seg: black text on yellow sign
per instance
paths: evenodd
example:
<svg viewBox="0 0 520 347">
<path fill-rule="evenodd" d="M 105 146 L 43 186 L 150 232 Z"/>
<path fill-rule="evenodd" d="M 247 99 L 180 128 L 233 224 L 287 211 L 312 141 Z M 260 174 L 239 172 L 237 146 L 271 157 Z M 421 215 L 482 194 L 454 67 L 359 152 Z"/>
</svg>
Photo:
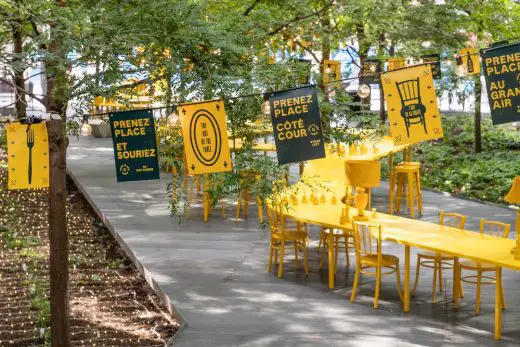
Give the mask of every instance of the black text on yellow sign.
<svg viewBox="0 0 520 347">
<path fill-rule="evenodd" d="M 514 45 L 501 46 L 487 50 L 482 53 L 482 58 L 483 70 L 486 82 L 487 91 L 491 113 L 493 124 L 497 125 L 512 122 L 520 121 L 520 44 L 512 44 Z"/>
<path fill-rule="evenodd" d="M 324 60 L 323 63 L 323 83 L 327 84 L 328 83 L 340 80 L 341 78 L 341 63 L 340 61 L 330 60 Z"/>
<path fill-rule="evenodd" d="M 34 124 L 30 125 L 17 123 L 7 124 L 8 160 L 8 189 L 20 189 L 43 188 L 49 187 L 49 158 L 48 154 L 49 150 L 47 129 L 45 123 Z"/>
<path fill-rule="evenodd" d="M 146 180 L 159 179 L 159 170 L 154 120 L 152 112 L 148 110 L 144 111 L 136 111 L 120 112 L 110 115 L 110 120 L 114 149 L 117 178 L 118 182 Z"/>
<path fill-rule="evenodd" d="M 208 102 L 188 104 L 182 104 L 178 106 L 178 111 L 181 119 L 186 160 L 187 169 L 190 174 L 203 174 L 207 173 L 231 171 L 232 166 L 227 129 L 226 117 L 223 101 L 208 101 Z"/>
<path fill-rule="evenodd" d="M 390 125 L 390 132 L 395 145 L 400 145 L 411 144 L 443 137 L 443 130 L 434 87 L 431 68 L 429 64 L 425 64 L 385 73 L 381 76 L 383 89 L 388 111 L 388 117 Z"/>
<path fill-rule="evenodd" d="M 322 131 L 321 122 L 316 91 L 315 87 L 305 87 L 292 90 L 278 92 L 271 94 L 269 100 L 271 111 L 271 119 L 272 121 L 278 160 L 279 164 L 284 164 L 322 158 L 325 157 L 324 145 Z"/>
<path fill-rule="evenodd" d="M 461 57 L 462 61 L 467 67 L 468 75 L 479 75 L 480 73 L 480 69 L 479 54 L 477 49 L 475 48 L 470 47 L 459 50 L 459 56 Z"/>
</svg>

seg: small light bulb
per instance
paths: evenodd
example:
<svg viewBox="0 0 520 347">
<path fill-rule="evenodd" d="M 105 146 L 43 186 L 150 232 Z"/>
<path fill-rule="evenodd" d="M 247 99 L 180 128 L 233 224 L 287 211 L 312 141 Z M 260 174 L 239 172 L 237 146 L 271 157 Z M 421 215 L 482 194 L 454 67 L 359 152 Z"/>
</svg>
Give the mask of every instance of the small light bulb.
<svg viewBox="0 0 520 347">
<path fill-rule="evenodd" d="M 179 116 L 175 113 L 171 113 L 168 117 L 168 124 L 173 127 L 177 125 L 179 121 Z"/>
<path fill-rule="evenodd" d="M 91 125 L 87 123 L 86 123 L 81 126 L 80 133 L 83 136 L 87 136 L 91 135 L 92 129 Z"/>
<path fill-rule="evenodd" d="M 465 77 L 468 75 L 468 71 L 467 66 L 466 64 L 460 64 L 462 65 L 457 65 L 455 71 L 456 75 L 460 77 Z"/>
<path fill-rule="evenodd" d="M 366 84 L 360 84 L 357 91 L 357 95 L 361 98 L 366 98 L 370 96 L 371 92 L 370 86 Z"/>
<path fill-rule="evenodd" d="M 370 70 L 373 72 L 376 72 L 376 68 L 377 68 L 375 64 L 373 64 L 370 66 Z"/>
<path fill-rule="evenodd" d="M 270 103 L 269 100 L 267 100 L 263 102 L 261 108 L 263 113 L 267 115 L 270 115 L 271 113 Z"/>
</svg>

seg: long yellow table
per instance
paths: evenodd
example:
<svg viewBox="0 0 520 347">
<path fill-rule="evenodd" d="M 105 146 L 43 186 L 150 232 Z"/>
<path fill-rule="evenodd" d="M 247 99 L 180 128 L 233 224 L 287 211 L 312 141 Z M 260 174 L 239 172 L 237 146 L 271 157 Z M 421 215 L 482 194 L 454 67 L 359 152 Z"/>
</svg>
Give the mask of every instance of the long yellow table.
<svg viewBox="0 0 520 347">
<path fill-rule="evenodd" d="M 382 238 L 405 245 L 404 301 L 403 306 L 403 312 L 409 312 L 410 306 L 409 290 L 410 278 L 410 247 L 417 247 L 423 249 L 445 253 L 457 257 L 491 263 L 497 265 L 497 282 L 501 280 L 501 271 L 498 267 L 502 267 L 520 271 L 520 260 L 515 260 L 510 250 L 515 246 L 515 241 L 507 239 L 494 237 L 466 230 L 462 230 L 427 222 L 400 217 L 381 213 L 377 213 L 376 218 L 371 218 L 370 220 L 383 226 Z M 297 205 L 290 205 L 288 210 L 283 209 L 283 214 L 296 220 L 325 227 L 352 231 L 352 223 L 340 224 L 340 218 L 342 205 L 321 204 L 317 205 L 301 203 Z M 501 315 L 499 286 L 496 286 L 495 299 L 495 339 L 501 339 Z M 329 288 L 334 288 L 334 279 L 335 273 L 333 247 L 329 247 Z M 459 299 L 458 286 L 453 285 L 453 296 L 456 308 Z M 454 270 L 454 284 L 459 280 L 458 275 Z M 357 214 L 356 208 L 350 208 L 352 216 Z M 329 244 L 333 244 L 333 233 L 328 233 L 331 239 Z M 367 211 L 366 215 L 371 215 L 371 211 Z"/>
</svg>

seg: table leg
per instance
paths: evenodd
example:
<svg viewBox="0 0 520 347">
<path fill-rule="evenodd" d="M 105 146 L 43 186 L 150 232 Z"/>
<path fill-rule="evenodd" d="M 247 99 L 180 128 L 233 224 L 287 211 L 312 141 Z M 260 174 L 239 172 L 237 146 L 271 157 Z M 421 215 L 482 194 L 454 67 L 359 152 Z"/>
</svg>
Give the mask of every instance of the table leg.
<svg viewBox="0 0 520 347">
<path fill-rule="evenodd" d="M 328 257 L 329 279 L 329 287 L 330 289 L 334 289 L 335 272 L 334 261 L 334 248 L 333 229 L 331 229 L 328 235 L 329 240 L 328 241 Z"/>
<path fill-rule="evenodd" d="M 392 214 L 393 210 L 394 191 L 395 181 L 394 183 L 393 170 L 393 161 L 394 157 L 393 153 L 391 153 L 388 158 L 389 176 L 389 214 Z"/>
<path fill-rule="evenodd" d="M 502 314 L 501 305 L 501 285 L 500 287 L 502 273 L 501 272 L 501 268 L 497 267 L 496 269 L 496 273 L 495 296 L 495 340 L 500 340 L 501 338 L 501 312 Z"/>
<path fill-rule="evenodd" d="M 460 280 L 458 268 L 459 266 L 459 258 L 455 256 L 454 260 L 453 273 L 453 303 L 454 301 L 453 309 L 455 310 L 457 309 L 459 304 L 460 290 Z"/>
<path fill-rule="evenodd" d="M 403 312 L 408 313 L 410 309 L 410 295 L 409 291 L 410 273 L 410 247 L 409 245 L 405 245 L 405 264 L 404 285 L 404 294 Z"/>
</svg>

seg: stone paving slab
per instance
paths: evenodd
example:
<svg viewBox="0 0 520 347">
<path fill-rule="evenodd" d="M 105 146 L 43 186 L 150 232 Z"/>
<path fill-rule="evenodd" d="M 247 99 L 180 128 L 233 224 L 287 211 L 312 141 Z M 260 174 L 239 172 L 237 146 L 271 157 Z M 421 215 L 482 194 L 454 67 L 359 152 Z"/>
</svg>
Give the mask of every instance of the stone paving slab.
<svg viewBox="0 0 520 347">
<path fill-rule="evenodd" d="M 234 206 L 231 201 L 227 207 L 227 220 L 222 220 L 219 207 L 214 210 L 208 223 L 203 223 L 200 201 L 191 211 L 191 219 L 180 225 L 167 211 L 166 185 L 171 178 L 169 174 L 161 174 L 161 181 L 116 183 L 111 139 L 97 139 L 82 137 L 79 142 L 71 138 L 67 162 L 70 171 L 122 240 L 158 284 L 187 322 L 187 327 L 175 341 L 175 346 L 447 346 L 459 345 L 486 346 L 520 345 L 520 296 L 517 292 L 520 278 L 516 272 L 504 271 L 504 287 L 508 308 L 503 315 L 503 341 L 493 341 L 494 307 L 494 286 L 483 286 L 481 313 L 478 317 L 474 315 L 475 286 L 465 285 L 466 296 L 457 312 L 451 308 L 451 273 L 444 274 L 447 293 L 438 293 L 436 303 L 431 302 L 432 273 L 426 269 L 421 271 L 420 284 L 409 314 L 402 313 L 393 276 L 384 276 L 379 310 L 372 310 L 374 278 L 364 278 L 355 304 L 348 302 L 353 280 L 354 253 L 351 254 L 351 269 L 346 268 L 344 255 L 340 255 L 336 289 L 329 290 L 327 284 L 327 269 L 319 271 L 319 256 L 316 251 L 319 229 L 310 227 L 312 245 L 309 251 L 309 266 L 311 273 L 308 277 L 296 270 L 289 255 L 282 280 L 277 279 L 275 273 L 266 273 L 269 231 L 258 226 L 255 208 L 250 208 L 251 216 L 247 221 L 233 222 Z M 480 217 L 514 223 L 515 211 L 452 197 L 448 195 L 424 191 L 423 195 L 425 210 L 423 220 L 437 222 L 439 208 L 468 215 L 467 229 L 477 230 Z M 381 188 L 374 190 L 374 207 L 381 211 L 386 211 L 387 188 L 384 183 Z M 404 259 L 402 246 L 386 242 L 385 250 Z M 414 271 L 416 250 L 412 249 L 412 271 Z M 508 237 L 515 238 L 514 231 Z"/>
</svg>

